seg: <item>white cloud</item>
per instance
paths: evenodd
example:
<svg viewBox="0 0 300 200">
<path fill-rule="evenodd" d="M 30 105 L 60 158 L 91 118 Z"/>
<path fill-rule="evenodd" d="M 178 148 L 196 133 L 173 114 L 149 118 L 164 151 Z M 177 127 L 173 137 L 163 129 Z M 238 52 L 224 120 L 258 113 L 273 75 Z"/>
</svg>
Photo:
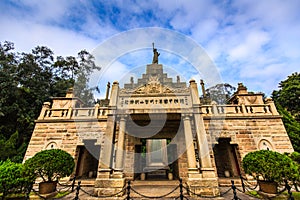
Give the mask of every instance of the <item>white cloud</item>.
<svg viewBox="0 0 300 200">
<path fill-rule="evenodd" d="M 94 2 L 90 1 L 46 0 L 42 2 L 38 0 L 11 0 L 16 6 L 10 6 L 0 2 L 0 26 L 6 28 L 0 29 L 0 41 L 8 40 L 14 42 L 21 51 L 28 51 L 37 45 L 45 45 L 51 48 L 58 55 L 74 55 L 80 50 L 84 48 L 91 51 L 97 44 L 121 30 L 127 29 L 151 26 L 170 28 L 188 35 L 205 48 L 209 55 L 218 66 L 220 72 L 224 81 L 231 82 L 245 82 L 249 88 L 270 91 L 276 88 L 279 81 L 285 79 L 287 75 L 295 71 L 299 71 L 300 53 L 300 25 L 299 21 L 300 15 L 299 11 L 300 1 L 296 0 L 291 0 L 287 2 L 279 0 L 251 1 L 244 0 L 226 1 L 203 1 L 189 0 L 185 1 L 163 0 L 157 0 L 150 3 L 143 1 L 104 1 Z M 145 38 L 149 35 L 139 37 L 127 42 L 129 46 L 136 41 L 144 41 L 145 45 L 151 45 L 153 38 Z M 173 38 L 166 38 L 164 42 L 156 43 L 159 49 L 170 49 Z M 106 48 L 113 52 L 118 47 L 117 43 L 116 46 L 110 46 Z M 125 66 L 117 65 L 116 68 L 123 70 Z M 187 48 L 179 45 L 178 48 L 187 50 Z M 111 12 L 116 8 L 120 12 Z M 94 7 L 101 4 L 101 8 Z M 101 52 L 104 56 L 107 52 Z"/>
<path fill-rule="evenodd" d="M 239 45 L 235 46 L 233 49 L 229 50 L 229 55 L 231 60 L 233 61 L 242 59 L 246 60 L 248 59 L 252 59 L 252 57 L 258 55 L 256 54 L 261 53 L 263 46 L 269 42 L 270 40 L 270 38 L 266 32 L 258 31 L 251 31 L 246 35 L 244 40 L 241 40 Z"/>
<path fill-rule="evenodd" d="M 18 51 L 29 52 L 36 46 L 43 45 L 48 47 L 53 50 L 56 55 L 63 55 L 61 56 L 70 55 L 76 55 L 80 50 L 85 49 L 90 50 L 96 46 L 97 42 L 80 34 L 73 31 L 67 30 L 62 28 L 39 24 L 33 23 L 30 21 L 23 21 L 11 19 L 0 19 L 1 26 L 6 27 L 10 27 L 1 30 L 0 35 L 0 40 L 3 41 L 7 40 L 15 43 L 15 46 Z"/>
</svg>

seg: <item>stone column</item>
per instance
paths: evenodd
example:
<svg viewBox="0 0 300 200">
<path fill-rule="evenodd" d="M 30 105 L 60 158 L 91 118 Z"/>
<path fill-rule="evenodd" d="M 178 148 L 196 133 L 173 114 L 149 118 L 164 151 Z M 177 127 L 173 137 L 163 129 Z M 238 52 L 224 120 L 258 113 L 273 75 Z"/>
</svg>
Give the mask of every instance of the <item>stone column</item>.
<svg viewBox="0 0 300 200">
<path fill-rule="evenodd" d="M 117 106 L 118 95 L 119 91 L 119 83 L 116 81 L 114 81 L 112 87 L 110 99 L 109 106 L 112 107 L 112 108 Z"/>
<path fill-rule="evenodd" d="M 106 95 L 105 99 L 108 100 L 109 92 L 110 86 L 110 82 L 107 83 Z"/>
<path fill-rule="evenodd" d="M 109 178 L 109 176 L 111 169 L 112 154 L 113 146 L 113 138 L 115 122 L 115 118 L 113 115 L 109 115 L 107 121 L 107 125 L 103 144 L 101 149 L 98 169 L 99 171 L 97 177 L 100 178 Z"/>
<path fill-rule="evenodd" d="M 124 146 L 125 142 L 125 138 L 126 122 L 124 117 L 122 116 L 120 120 L 119 128 L 118 141 L 117 146 L 115 170 L 119 171 L 123 171 L 124 155 L 124 150 L 125 152 Z"/>
<path fill-rule="evenodd" d="M 187 154 L 188 166 L 189 174 L 190 172 L 194 173 L 197 173 L 198 171 L 196 165 L 195 150 L 193 142 L 193 138 L 192 131 L 191 127 L 190 118 L 189 116 L 185 116 L 183 117 L 184 125 L 184 130 L 185 140 L 187 151 L 186 149 Z"/>
<path fill-rule="evenodd" d="M 199 96 L 197 85 L 195 81 L 196 80 L 191 79 L 193 80 L 190 80 L 190 91 L 192 99 L 193 106 L 194 105 L 198 106 L 200 105 L 200 101 Z"/>
<path fill-rule="evenodd" d="M 200 162 L 201 168 L 201 172 L 203 177 L 215 177 L 215 172 L 214 174 L 215 169 L 212 167 L 212 163 L 210 155 L 209 146 L 206 134 L 206 130 L 205 130 L 203 117 L 199 113 L 195 113 L 197 114 L 194 114 L 195 120 L 196 132 L 197 142 L 199 153 Z"/>
<path fill-rule="evenodd" d="M 206 98 L 206 93 L 204 83 L 204 82 L 201 78 L 200 83 L 203 95 L 203 98 Z"/>
</svg>

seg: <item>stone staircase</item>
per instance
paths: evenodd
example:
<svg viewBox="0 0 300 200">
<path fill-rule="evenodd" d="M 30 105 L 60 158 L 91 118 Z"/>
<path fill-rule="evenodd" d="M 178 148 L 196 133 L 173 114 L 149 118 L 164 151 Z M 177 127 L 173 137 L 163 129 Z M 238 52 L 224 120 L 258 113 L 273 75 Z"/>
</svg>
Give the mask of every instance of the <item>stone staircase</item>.
<svg viewBox="0 0 300 200">
<path fill-rule="evenodd" d="M 239 187 L 243 185 L 242 184 L 240 178 L 234 178 L 230 177 L 232 178 L 219 178 L 218 183 L 219 181 L 219 186 L 222 187 L 229 187 L 233 184 L 231 184 L 231 180 L 233 180 L 235 185 L 235 186 Z"/>
<path fill-rule="evenodd" d="M 148 199 L 147 198 L 147 196 L 153 198 L 157 197 L 157 199 L 174 198 L 179 197 L 180 193 L 179 184 L 179 180 L 148 180 L 144 181 L 136 180 L 131 182 L 132 189 L 131 192 L 131 197 Z M 175 189 L 177 187 L 178 187 L 175 191 L 170 194 L 166 196 L 165 195 L 169 193 Z M 184 195 L 187 195 L 185 189 L 184 191 Z M 145 196 L 143 196 L 139 195 L 141 194 Z"/>
</svg>

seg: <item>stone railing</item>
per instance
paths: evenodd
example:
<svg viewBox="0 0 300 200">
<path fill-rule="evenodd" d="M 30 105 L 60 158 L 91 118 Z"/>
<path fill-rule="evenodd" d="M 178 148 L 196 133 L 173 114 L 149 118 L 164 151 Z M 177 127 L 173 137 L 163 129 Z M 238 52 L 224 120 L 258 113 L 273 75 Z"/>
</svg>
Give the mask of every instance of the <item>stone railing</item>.
<svg viewBox="0 0 300 200">
<path fill-rule="evenodd" d="M 258 104 L 244 105 L 245 104 L 237 105 L 219 105 L 215 104 L 209 105 L 202 105 L 200 108 L 201 112 L 204 116 L 219 115 L 223 115 L 230 116 L 230 115 L 234 116 L 255 115 L 278 115 L 278 113 L 273 102 L 269 102 L 271 103 L 262 104 Z"/>
<path fill-rule="evenodd" d="M 264 104 L 255 104 L 243 105 L 245 104 L 237 105 L 218 105 L 214 103 L 210 105 L 200 105 L 200 112 L 205 116 L 218 116 L 216 115 L 234 116 L 257 115 L 255 116 L 262 115 L 279 115 L 273 101 L 269 100 Z M 108 111 L 108 107 L 99 107 L 97 104 L 95 107 L 85 108 L 74 108 L 70 107 L 69 109 L 58 109 L 50 108 L 50 103 L 44 103 L 41 113 L 38 120 L 49 119 L 90 119 L 92 118 L 97 119 L 102 118 L 106 118 Z M 142 108 L 135 108 L 137 114 L 138 110 L 142 110 L 141 114 L 142 113 L 147 113 L 147 108 L 146 106 Z M 171 105 L 168 111 L 172 112 L 172 109 L 175 109 L 174 113 L 179 111 Z M 120 109 L 127 109 L 129 108 L 124 108 L 120 107 Z"/>
<path fill-rule="evenodd" d="M 106 118 L 106 116 L 108 112 L 108 108 L 106 107 L 101 107 L 97 106 L 88 108 L 74 108 L 70 107 L 69 109 L 56 109 L 50 108 L 50 104 L 44 104 L 38 120 L 53 119 L 82 119 L 89 118 L 87 119 L 94 118 Z"/>
</svg>

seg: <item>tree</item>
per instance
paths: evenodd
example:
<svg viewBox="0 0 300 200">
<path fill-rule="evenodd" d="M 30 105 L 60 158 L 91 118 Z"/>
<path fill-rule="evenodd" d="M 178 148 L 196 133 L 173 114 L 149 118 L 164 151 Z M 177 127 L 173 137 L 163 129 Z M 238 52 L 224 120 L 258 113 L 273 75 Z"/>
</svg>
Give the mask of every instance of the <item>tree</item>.
<svg viewBox="0 0 300 200">
<path fill-rule="evenodd" d="M 44 182 L 48 182 L 55 181 L 58 177 L 62 177 L 69 176 L 73 172 L 74 168 L 75 165 L 74 160 L 70 154 L 65 151 L 58 149 L 53 149 L 49 150 L 44 150 L 39 152 L 25 162 L 25 167 L 30 170 L 31 168 L 36 176 L 36 177 L 40 177 L 42 178 Z"/>
<path fill-rule="evenodd" d="M 83 50 L 78 53 L 78 65 L 80 66 L 78 71 L 76 72 L 77 76 L 77 80 L 76 80 L 74 88 L 76 96 L 82 99 L 85 104 L 89 106 L 93 104 L 94 102 L 92 91 L 92 90 L 88 88 L 87 84 L 89 81 L 89 77 L 95 69 L 96 70 L 100 70 L 101 68 L 95 64 L 93 55 L 92 55 L 85 50 Z"/>
<path fill-rule="evenodd" d="M 289 76 L 286 80 L 279 82 L 279 91 L 273 90 L 272 97 L 275 103 L 279 113 L 282 115 L 282 119 L 286 130 L 291 141 L 295 151 L 300 152 L 300 114 L 299 116 L 300 110 L 300 73 L 294 73 Z"/>
<path fill-rule="evenodd" d="M 17 162 L 21 162 L 34 127 L 34 121 L 38 116 L 44 101 L 51 101 L 51 96 L 58 97 L 65 96 L 67 90 L 71 87 L 75 87 L 75 94 L 87 102 L 87 106 L 93 104 L 93 95 L 87 84 L 89 77 L 94 69 L 101 69 L 95 65 L 94 57 L 85 50 L 79 52 L 77 57 L 69 56 L 65 58 L 60 56 L 55 57 L 53 51 L 47 47 L 41 46 L 37 46 L 29 53 L 19 53 L 14 51 L 14 44 L 10 42 L 0 43 L 0 111 L 0 161 L 9 158 Z M 9 147 L 14 147 L 13 150 Z"/>
<path fill-rule="evenodd" d="M 274 90 L 272 94 L 273 99 L 276 104 L 280 104 L 281 106 L 292 114 L 299 123 L 300 119 L 300 73 L 296 72 L 289 76 L 286 80 L 282 81 L 278 84 L 280 89 L 278 91 Z"/>
<path fill-rule="evenodd" d="M 278 111 L 282 117 L 282 120 L 284 124 L 285 128 L 290 139 L 293 147 L 295 151 L 300 152 L 300 123 L 298 123 L 290 113 L 279 104 L 277 102 L 276 106 Z"/>
<path fill-rule="evenodd" d="M 211 101 L 214 101 L 218 103 L 219 104 L 226 104 L 228 99 L 230 98 L 236 89 L 236 88 L 227 83 L 220 83 L 222 84 L 218 84 L 207 89 L 206 88 L 206 93 L 208 97 Z"/>
<path fill-rule="evenodd" d="M 267 181 L 274 181 L 278 183 L 291 180 L 290 181 L 298 179 L 299 175 L 299 170 L 298 166 L 291 158 L 286 155 L 274 151 L 266 150 L 260 150 L 258 151 L 250 152 L 243 158 L 242 162 L 242 166 L 246 174 L 248 174 L 259 180 L 260 179 Z"/>
</svg>

